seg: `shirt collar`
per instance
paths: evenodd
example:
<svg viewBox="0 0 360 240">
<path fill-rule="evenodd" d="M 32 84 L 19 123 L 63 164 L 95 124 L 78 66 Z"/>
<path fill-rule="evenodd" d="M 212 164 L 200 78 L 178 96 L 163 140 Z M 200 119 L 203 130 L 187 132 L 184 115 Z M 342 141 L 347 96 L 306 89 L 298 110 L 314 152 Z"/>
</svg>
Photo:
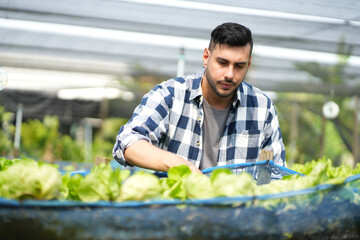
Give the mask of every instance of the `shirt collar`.
<svg viewBox="0 0 360 240">
<path fill-rule="evenodd" d="M 190 97 L 189 99 L 190 101 L 195 99 L 199 99 L 201 101 L 202 96 L 201 81 L 204 74 L 205 68 L 203 68 L 198 71 L 198 72 L 193 75 L 191 75 L 192 82 L 191 87 Z"/>
<path fill-rule="evenodd" d="M 192 86 L 189 99 L 190 101 L 196 99 L 197 99 L 199 103 L 202 102 L 202 96 L 203 98 L 201 86 L 201 81 L 203 77 L 205 70 L 205 68 L 203 68 L 193 75 L 191 75 L 192 82 Z M 231 105 L 235 108 L 240 104 L 241 106 L 245 106 L 246 99 L 243 86 L 244 82 L 242 82 L 238 88 L 236 92 L 236 95 Z"/>
<path fill-rule="evenodd" d="M 238 88 L 237 90 L 236 97 L 234 100 L 233 105 L 236 108 L 240 103 L 240 106 L 244 107 L 245 105 L 246 107 L 246 97 L 244 91 L 244 87 L 242 86 L 246 83 L 242 82 Z"/>
</svg>

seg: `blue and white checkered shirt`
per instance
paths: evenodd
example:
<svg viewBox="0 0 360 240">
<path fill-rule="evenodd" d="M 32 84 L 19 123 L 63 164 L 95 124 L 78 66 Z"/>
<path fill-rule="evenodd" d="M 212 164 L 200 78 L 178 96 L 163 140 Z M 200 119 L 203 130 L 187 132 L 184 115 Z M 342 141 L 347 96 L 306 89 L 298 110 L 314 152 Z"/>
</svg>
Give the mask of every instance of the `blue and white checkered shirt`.
<svg viewBox="0 0 360 240">
<path fill-rule="evenodd" d="M 190 161 L 198 167 L 202 158 L 203 145 L 202 128 L 204 118 L 201 82 L 204 72 L 204 68 L 195 74 L 168 80 L 158 85 L 143 97 L 140 105 L 135 109 L 132 117 L 129 122 L 120 128 L 113 151 L 113 158 L 123 165 L 127 166 L 123 153 L 126 148 L 137 141 L 143 139 L 162 149 L 172 152 Z M 237 163 L 256 162 L 261 149 L 271 150 L 274 154 L 274 163 L 285 167 L 285 151 L 276 111 L 272 102 L 263 92 L 247 83 L 243 82 L 239 87 L 231 106 L 230 111 L 220 143 L 217 165 L 219 166 Z"/>
</svg>

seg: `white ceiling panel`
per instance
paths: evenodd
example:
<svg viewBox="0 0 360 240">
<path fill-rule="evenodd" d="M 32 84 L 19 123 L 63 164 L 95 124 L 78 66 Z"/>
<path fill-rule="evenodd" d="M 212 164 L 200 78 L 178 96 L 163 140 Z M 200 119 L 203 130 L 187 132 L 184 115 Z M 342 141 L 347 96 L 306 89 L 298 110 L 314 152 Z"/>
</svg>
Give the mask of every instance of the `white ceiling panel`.
<svg viewBox="0 0 360 240">
<path fill-rule="evenodd" d="M 254 36 L 254 52 L 253 65 L 248 77 L 249 81 L 266 90 L 284 90 L 284 85 L 288 89 L 295 91 L 300 85 L 319 84 L 318 80 L 294 68 L 294 62 L 302 61 L 300 52 L 279 53 L 276 48 L 282 48 L 282 52 L 288 49 L 314 51 L 313 57 L 307 57 L 307 61 L 316 60 L 317 53 L 328 54 L 336 54 L 339 41 L 343 39 L 352 50 L 352 65 L 347 68 L 348 78 L 340 89 L 350 95 L 360 91 L 360 2 L 356 0 L 336 1 L 314 0 L 316 1 L 287 0 L 269 1 L 262 0 L 250 1 L 222 1 L 208 0 L 187 1 L 135 0 L 131 1 L 109 0 L 64 0 L 60 1 L 50 0 L 2 0 L 0 4 L 0 66 L 11 68 L 27 68 L 111 75 L 115 78 L 127 75 L 137 75 L 139 71 L 150 72 L 169 77 L 176 75 L 180 49 L 185 48 L 185 72 L 190 73 L 200 69 L 202 62 L 202 51 L 207 45 L 211 30 L 220 23 L 229 21 L 238 22 L 251 28 Z M 272 53 L 265 53 L 265 48 L 273 48 Z M 322 91 L 328 91 L 325 85 Z M 351 89 L 345 90 L 351 85 Z"/>
</svg>

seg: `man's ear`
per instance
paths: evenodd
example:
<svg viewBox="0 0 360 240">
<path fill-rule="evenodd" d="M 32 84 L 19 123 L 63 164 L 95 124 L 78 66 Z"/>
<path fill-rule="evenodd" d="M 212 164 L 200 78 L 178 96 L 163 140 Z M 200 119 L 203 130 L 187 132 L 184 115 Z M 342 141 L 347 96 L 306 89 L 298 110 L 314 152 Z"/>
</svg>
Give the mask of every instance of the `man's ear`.
<svg viewBox="0 0 360 240">
<path fill-rule="evenodd" d="M 210 55 L 210 50 L 207 48 L 204 49 L 203 58 L 203 65 L 206 69 Z"/>
<path fill-rule="evenodd" d="M 248 69 L 251 65 L 252 61 L 252 56 L 250 56 L 248 65 Z"/>
</svg>

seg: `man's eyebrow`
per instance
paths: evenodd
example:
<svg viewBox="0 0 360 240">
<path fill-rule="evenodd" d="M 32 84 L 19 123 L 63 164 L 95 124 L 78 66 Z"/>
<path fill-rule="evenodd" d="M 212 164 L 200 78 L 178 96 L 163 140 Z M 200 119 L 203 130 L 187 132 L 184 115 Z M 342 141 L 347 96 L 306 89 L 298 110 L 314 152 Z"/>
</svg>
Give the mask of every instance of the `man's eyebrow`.
<svg viewBox="0 0 360 240">
<path fill-rule="evenodd" d="M 247 61 L 243 61 L 241 62 L 237 62 L 234 64 L 243 65 L 247 65 L 249 63 Z"/>
<path fill-rule="evenodd" d="M 219 57 L 216 57 L 216 60 L 220 61 L 229 62 L 227 59 Z"/>
<path fill-rule="evenodd" d="M 242 61 L 240 62 L 235 62 L 235 64 L 240 65 L 247 65 L 248 63 L 248 61 Z M 219 57 L 215 58 L 219 61 L 228 62 L 230 61 L 226 59 L 221 57 Z"/>
</svg>

